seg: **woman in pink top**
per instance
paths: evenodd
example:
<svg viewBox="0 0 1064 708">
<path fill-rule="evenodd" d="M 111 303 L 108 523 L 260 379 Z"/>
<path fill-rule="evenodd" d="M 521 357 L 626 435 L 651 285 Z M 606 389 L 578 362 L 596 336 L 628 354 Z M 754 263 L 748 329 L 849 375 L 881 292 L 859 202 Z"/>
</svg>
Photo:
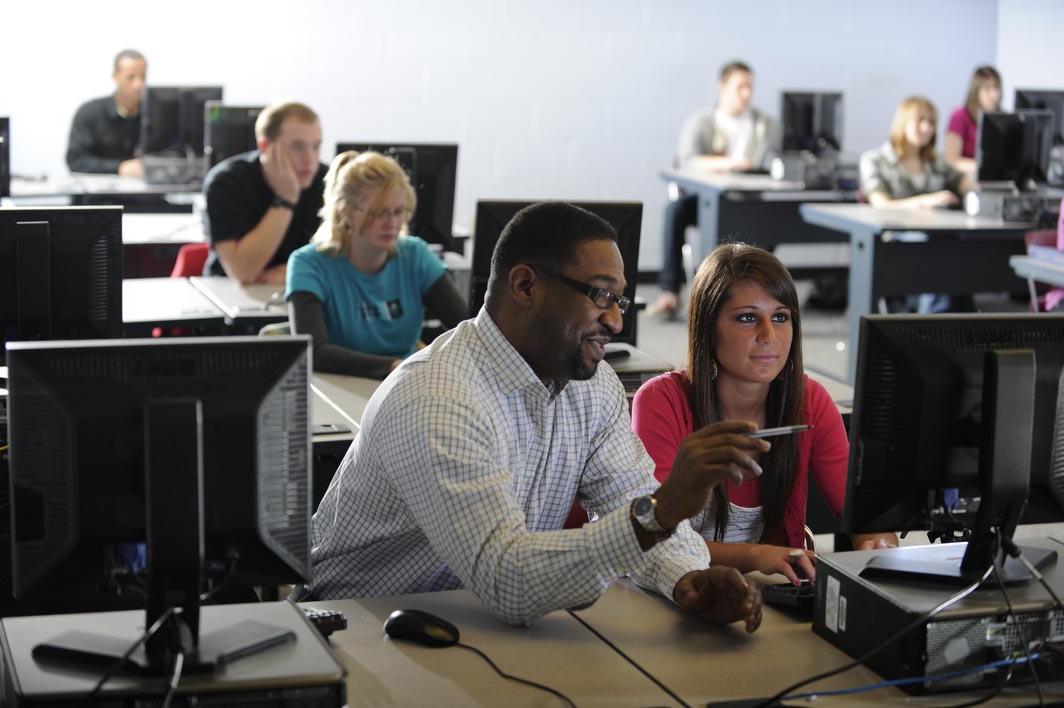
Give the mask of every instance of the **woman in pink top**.
<svg viewBox="0 0 1064 708">
<path fill-rule="evenodd" d="M 960 171 L 975 177 L 977 164 L 975 160 L 979 115 L 984 112 L 1001 111 L 1002 83 L 999 72 L 993 66 L 980 66 L 975 69 L 970 81 L 965 103 L 951 114 L 944 142 L 944 156 L 946 161 Z"/>
<path fill-rule="evenodd" d="M 724 244 L 713 251 L 700 266 L 692 284 L 688 316 L 688 352 L 686 369 L 661 375 L 643 385 L 633 399 L 632 426 L 656 464 L 655 474 L 659 481 L 667 479 L 681 443 L 693 431 L 722 420 L 748 420 L 763 428 L 806 423 L 814 428 L 797 434 L 770 438 L 771 449 L 756 459 L 763 473 L 755 480 L 716 487 L 705 511 L 690 521 L 706 540 L 714 562 L 747 571 L 780 572 L 797 584 L 800 574 L 814 578 L 813 552 L 805 549 L 805 510 L 810 475 L 836 514 L 841 513 L 844 499 L 848 444 L 840 413 L 823 387 L 803 373 L 799 308 L 794 283 L 785 267 L 768 251 L 741 244 Z M 897 538 L 888 534 L 854 537 L 855 547 L 870 548 L 897 545 Z"/>
</svg>

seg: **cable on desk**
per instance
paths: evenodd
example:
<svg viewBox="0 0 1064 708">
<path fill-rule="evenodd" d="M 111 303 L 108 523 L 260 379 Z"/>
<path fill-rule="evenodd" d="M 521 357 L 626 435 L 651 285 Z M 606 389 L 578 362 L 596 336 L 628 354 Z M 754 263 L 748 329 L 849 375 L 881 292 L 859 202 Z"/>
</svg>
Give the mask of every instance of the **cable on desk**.
<svg viewBox="0 0 1064 708">
<path fill-rule="evenodd" d="M 181 678 L 185 659 L 185 652 L 179 652 L 175 658 L 174 666 L 167 693 L 160 708 L 169 708 Z"/>
<path fill-rule="evenodd" d="M 790 694 L 797 689 L 807 685 L 847 671 L 864 663 L 870 658 L 927 621 L 951 605 L 959 601 L 973 592 L 988 578 L 990 573 L 994 570 L 994 566 L 990 565 L 979 579 L 904 627 L 900 630 L 860 657 L 835 669 L 827 671 L 803 680 L 785 688 L 766 700 L 756 705 L 755 708 L 767 708 Z"/>
<path fill-rule="evenodd" d="M 652 675 L 630 657 L 616 645 L 571 610 L 566 610 L 567 613 L 613 650 L 638 671 L 656 685 L 674 700 L 685 708 L 693 708 L 673 691 Z"/>
<path fill-rule="evenodd" d="M 153 636 L 174 613 L 174 607 L 168 607 L 146 631 L 128 647 L 123 656 L 111 665 L 88 694 L 86 699 L 93 699 L 108 680 L 125 664 L 136 649 L 148 639 Z"/>
<path fill-rule="evenodd" d="M 470 645 L 461 642 L 457 642 L 456 646 L 472 651 L 480 656 L 501 676 L 507 679 L 545 691 L 557 697 L 567 706 L 571 708 L 576 708 L 575 703 L 567 696 L 563 693 L 555 689 L 540 683 L 509 674 L 501 670 L 489 656 L 479 649 Z"/>
<path fill-rule="evenodd" d="M 1039 701 L 1038 706 L 1044 706 L 1044 693 L 1035 668 L 1031 659 L 1030 647 L 1023 627 L 1018 620 L 1002 577 L 1004 570 L 1003 563 L 999 566 L 995 555 L 993 566 L 996 570 L 996 578 L 1008 610 L 1008 616 L 1016 626 L 1020 641 L 1028 660 L 1028 666 L 1037 690 Z M 1003 538 L 999 527 L 998 532 L 998 546 L 1002 547 Z M 1017 547 L 1016 552 L 1020 553 Z"/>
</svg>

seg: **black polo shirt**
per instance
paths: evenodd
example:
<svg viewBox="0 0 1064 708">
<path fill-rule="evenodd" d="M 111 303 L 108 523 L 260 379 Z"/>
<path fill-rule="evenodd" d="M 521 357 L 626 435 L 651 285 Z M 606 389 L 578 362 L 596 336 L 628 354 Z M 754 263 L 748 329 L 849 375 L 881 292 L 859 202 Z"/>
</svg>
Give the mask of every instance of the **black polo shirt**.
<svg viewBox="0 0 1064 708">
<path fill-rule="evenodd" d="M 69 169 L 74 172 L 101 173 L 117 173 L 120 162 L 133 158 L 139 145 L 141 120 L 139 114 L 124 118 L 118 112 L 112 95 L 85 102 L 76 112 L 71 127 L 66 158 Z"/>
<path fill-rule="evenodd" d="M 232 156 L 212 168 L 205 178 L 203 189 L 207 210 L 207 235 L 212 245 L 222 241 L 240 239 L 256 226 L 270 207 L 274 194 L 265 179 L 258 150 Z M 311 185 L 301 193 L 288 228 L 278 249 L 267 263 L 266 268 L 285 263 L 292 252 L 307 243 L 320 224 L 319 212 L 323 204 L 324 182 L 328 167 L 321 165 Z M 213 246 L 205 266 L 204 275 L 226 275 Z"/>
</svg>

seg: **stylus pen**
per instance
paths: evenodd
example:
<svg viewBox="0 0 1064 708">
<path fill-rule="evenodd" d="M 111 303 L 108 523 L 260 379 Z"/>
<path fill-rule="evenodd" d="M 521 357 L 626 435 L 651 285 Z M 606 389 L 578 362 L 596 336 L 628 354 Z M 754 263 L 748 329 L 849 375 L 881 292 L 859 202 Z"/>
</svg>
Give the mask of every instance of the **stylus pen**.
<svg viewBox="0 0 1064 708">
<path fill-rule="evenodd" d="M 762 429 L 751 433 L 747 433 L 748 436 L 754 438 L 764 438 L 776 436 L 787 435 L 813 429 L 814 426 L 805 424 Z"/>
</svg>

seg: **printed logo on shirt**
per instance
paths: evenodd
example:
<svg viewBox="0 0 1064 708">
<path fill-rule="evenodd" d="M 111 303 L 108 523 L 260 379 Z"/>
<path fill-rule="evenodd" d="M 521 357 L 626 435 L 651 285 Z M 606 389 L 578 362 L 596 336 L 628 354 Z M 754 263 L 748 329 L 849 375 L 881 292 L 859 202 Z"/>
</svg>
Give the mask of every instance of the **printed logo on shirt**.
<svg viewBox="0 0 1064 708">
<path fill-rule="evenodd" d="M 403 308 L 399 300 L 394 300 L 383 303 L 383 307 L 373 303 L 361 303 L 359 307 L 359 312 L 360 318 L 364 321 L 372 320 L 395 319 L 400 319 L 403 315 Z"/>
</svg>

